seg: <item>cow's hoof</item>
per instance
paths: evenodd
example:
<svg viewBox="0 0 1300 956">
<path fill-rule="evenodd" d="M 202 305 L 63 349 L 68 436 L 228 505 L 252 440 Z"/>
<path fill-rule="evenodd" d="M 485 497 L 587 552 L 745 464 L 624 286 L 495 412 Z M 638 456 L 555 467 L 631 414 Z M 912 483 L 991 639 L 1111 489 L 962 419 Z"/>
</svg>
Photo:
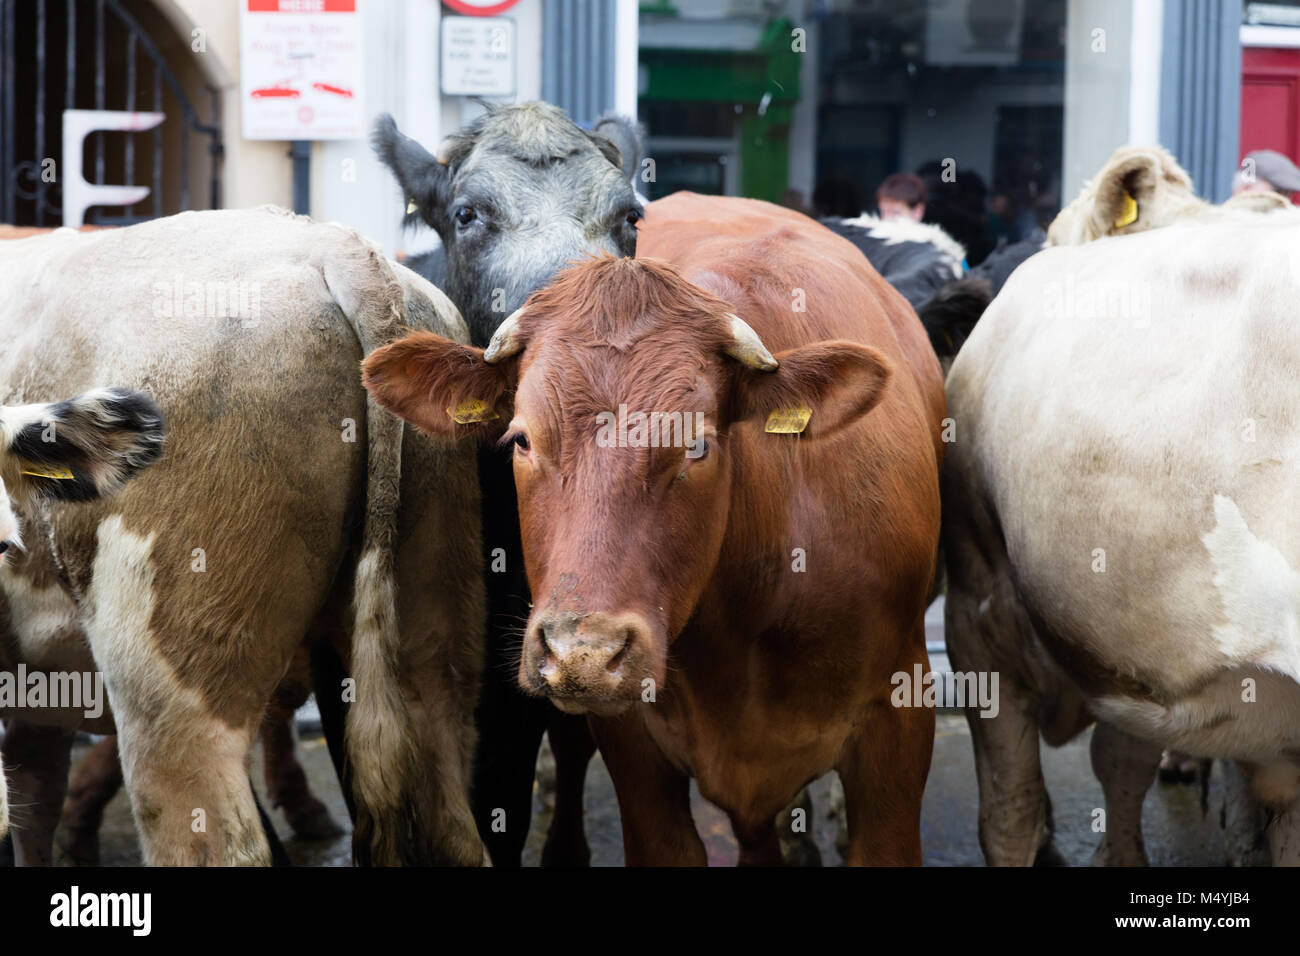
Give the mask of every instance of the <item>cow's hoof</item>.
<svg viewBox="0 0 1300 956">
<path fill-rule="evenodd" d="M 1049 841 L 1040 846 L 1033 864 L 1036 867 L 1063 867 L 1068 865 L 1066 861 L 1053 842 Z"/>
<path fill-rule="evenodd" d="M 61 835 L 58 841 L 59 849 L 68 863 L 78 866 L 97 866 L 100 862 L 100 847 L 97 829 L 89 831 L 69 831 Z"/>
<path fill-rule="evenodd" d="M 799 867 L 822 867 L 823 862 L 819 848 L 814 841 L 806 836 L 800 839 L 781 839 L 780 844 L 783 861 L 786 866 Z"/>
<path fill-rule="evenodd" d="M 590 867 L 590 849 L 585 839 L 575 840 L 558 840 L 548 839 L 543 848 L 540 861 L 541 867 Z"/>
<path fill-rule="evenodd" d="M 1095 867 L 1145 867 L 1149 865 L 1143 846 L 1139 843 L 1127 845 L 1120 847 L 1103 840 L 1095 852 L 1090 864 Z"/>
</svg>

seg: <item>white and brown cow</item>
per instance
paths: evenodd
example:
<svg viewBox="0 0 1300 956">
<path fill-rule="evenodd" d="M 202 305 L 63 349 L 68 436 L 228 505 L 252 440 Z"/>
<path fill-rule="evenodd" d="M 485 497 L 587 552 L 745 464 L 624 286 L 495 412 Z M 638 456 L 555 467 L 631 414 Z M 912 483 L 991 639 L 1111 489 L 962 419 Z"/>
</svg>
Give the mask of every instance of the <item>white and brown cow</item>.
<svg viewBox="0 0 1300 956">
<path fill-rule="evenodd" d="M 161 455 L 164 429 L 160 412 L 147 395 L 115 389 L 97 389 L 65 401 L 0 408 L 0 568 L 8 562 L 8 555 L 24 552 L 23 530 L 14 506 L 31 506 L 43 500 L 88 501 L 112 494 L 128 479 Z M 9 828 L 8 786 L 0 763 L 0 838 Z M 4 658 L 4 648 L 0 646 L 0 665 Z"/>
<path fill-rule="evenodd" d="M 1193 195 L 1190 181 L 1163 149 L 1122 150 L 1051 226 L 1048 249 L 1018 267 L 951 367 L 946 392 L 957 432 L 944 472 L 945 549 L 949 583 L 946 630 L 951 661 L 957 670 L 1000 672 L 1001 703 L 997 718 L 969 714 L 980 786 L 980 841 L 990 864 L 1028 864 L 1050 852 L 1050 812 L 1039 760 L 1039 737 L 1059 745 L 1097 719 L 1092 741 L 1093 764 L 1105 791 L 1109 817 L 1096 862 L 1143 863 L 1139 812 L 1162 748 L 1238 761 L 1248 774 L 1253 795 L 1275 811 L 1270 833 L 1274 862 L 1300 863 L 1300 577 L 1299 516 L 1290 503 L 1300 481 L 1298 446 L 1300 341 L 1293 315 L 1300 288 L 1300 213 L 1255 201 L 1210 206 Z"/>
<path fill-rule="evenodd" d="M 89 726 L 79 715 L 24 711 L 15 723 L 118 731 L 125 780 L 148 863 L 267 863 L 269 854 L 247 778 L 248 752 L 271 698 L 305 640 L 328 640 L 350 652 L 350 680 L 336 692 L 356 698 L 348 713 L 349 763 L 358 813 L 353 845 L 361 861 L 479 863 L 483 856 L 466 797 L 483 622 L 474 456 L 417 436 L 365 397 L 357 368 L 371 349 L 416 328 L 465 339 L 466 327 L 444 295 L 350 230 L 266 209 L 189 213 L 119 230 L 80 235 L 68 231 L 0 244 L 0 332 L 9 344 L 0 360 L 0 390 L 5 401 L 27 401 L 108 380 L 150 390 L 169 417 L 168 455 L 138 481 L 107 503 L 32 512 L 29 555 L 2 580 L 17 660 L 34 669 L 102 670 L 111 706 L 110 726 Z"/>
</svg>

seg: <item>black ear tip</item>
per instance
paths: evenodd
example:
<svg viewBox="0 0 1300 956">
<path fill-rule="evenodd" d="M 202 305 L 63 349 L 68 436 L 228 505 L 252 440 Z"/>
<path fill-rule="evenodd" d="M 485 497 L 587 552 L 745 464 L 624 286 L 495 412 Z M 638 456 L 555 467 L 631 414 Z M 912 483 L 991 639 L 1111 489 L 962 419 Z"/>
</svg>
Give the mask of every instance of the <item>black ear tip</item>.
<svg viewBox="0 0 1300 956">
<path fill-rule="evenodd" d="M 113 388 L 108 390 L 112 400 L 112 407 L 123 420 L 149 422 L 153 420 L 161 421 L 162 416 L 161 411 L 152 396 L 145 392 L 128 390 L 119 388 Z"/>
<path fill-rule="evenodd" d="M 383 113 L 375 120 L 372 131 L 371 140 L 376 150 L 390 150 L 400 134 L 394 118 L 388 113 Z"/>
</svg>

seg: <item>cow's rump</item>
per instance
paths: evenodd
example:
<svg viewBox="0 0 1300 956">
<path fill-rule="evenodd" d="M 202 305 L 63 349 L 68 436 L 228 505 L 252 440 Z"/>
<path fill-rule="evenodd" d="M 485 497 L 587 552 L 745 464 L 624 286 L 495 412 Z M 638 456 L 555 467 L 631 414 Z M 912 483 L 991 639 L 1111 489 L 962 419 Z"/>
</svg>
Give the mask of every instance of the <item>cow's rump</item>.
<svg viewBox="0 0 1300 956">
<path fill-rule="evenodd" d="M 110 502 L 38 514 L 67 588 L 80 602 L 82 626 L 112 697 L 127 778 L 150 862 L 261 862 L 260 828 L 239 786 L 227 779 L 254 735 L 270 696 L 309 631 L 354 637 L 351 676 L 368 688 L 349 712 L 349 735 L 366 742 L 350 755 L 359 804 L 357 848 L 362 858 L 477 862 L 480 852 L 465 802 L 461 735 L 471 707 L 478 662 L 477 495 L 472 456 L 413 434 L 367 400 L 357 370 L 367 351 L 415 327 L 465 339 L 461 317 L 440 292 L 351 230 L 265 209 L 188 213 L 118 230 L 79 235 L 68 230 L 0 244 L 0 329 L 9 344 L 0 360 L 0 394 L 5 402 L 33 402 L 109 382 L 151 393 L 169 420 L 166 456 L 142 479 Z M 394 671 L 409 651 L 417 660 L 408 699 L 428 693 L 447 702 L 441 729 L 411 727 L 418 706 L 404 702 Z M 435 694 L 418 673 L 451 641 L 444 664 L 459 677 Z M 207 807 L 211 846 L 186 836 L 192 807 Z M 436 748 L 450 768 L 431 785 L 416 787 Z M 5 591 L 15 618 L 30 611 L 31 594 L 7 582 Z M 428 568 L 449 576 L 444 608 Z M 43 644 L 37 633 L 21 651 L 39 662 Z M 162 810 L 139 816 L 140 800 Z M 423 826 L 446 831 L 425 841 Z"/>
<path fill-rule="evenodd" d="M 950 409 L 960 432 L 945 475 L 945 509 L 955 520 L 950 561 L 981 561 L 965 545 L 967 531 L 991 520 L 1003 537 L 1016 592 L 1045 646 L 1098 712 L 1132 733 L 1197 753 L 1266 761 L 1300 745 L 1300 723 L 1282 716 L 1300 712 L 1300 577 L 1300 513 L 1288 505 L 1300 486 L 1299 386 L 1300 346 L 1292 313 L 1300 292 L 1300 216 L 1214 213 L 1212 224 L 1180 223 L 1159 230 L 1046 251 L 1023 263 L 987 312 L 952 368 L 948 381 Z M 1288 702 L 1279 709 L 1242 703 L 1242 679 L 1256 680 Z"/>
</svg>

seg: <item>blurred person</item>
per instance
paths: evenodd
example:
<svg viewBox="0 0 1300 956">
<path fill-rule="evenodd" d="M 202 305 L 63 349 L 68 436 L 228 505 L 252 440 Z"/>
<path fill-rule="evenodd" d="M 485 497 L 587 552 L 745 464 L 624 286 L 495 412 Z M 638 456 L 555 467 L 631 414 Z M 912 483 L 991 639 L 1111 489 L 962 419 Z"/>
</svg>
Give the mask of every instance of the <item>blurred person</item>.
<svg viewBox="0 0 1300 956">
<path fill-rule="evenodd" d="M 849 218 L 860 215 L 863 209 L 861 193 L 853 181 L 839 174 L 831 174 L 822 177 L 817 183 L 813 192 L 813 205 L 816 218 L 833 217 Z"/>
<path fill-rule="evenodd" d="M 880 217 L 884 220 L 907 218 L 920 223 L 924 219 L 926 208 L 926 184 L 920 177 L 909 173 L 895 173 L 886 178 L 877 189 L 875 198 Z"/>
<path fill-rule="evenodd" d="M 805 215 L 813 216 L 813 212 L 806 204 L 803 192 L 795 188 L 787 188 L 777 204 L 801 213 Z"/>
<path fill-rule="evenodd" d="M 1282 194 L 1290 199 L 1292 193 L 1300 191 L 1300 168 L 1285 155 L 1274 150 L 1255 150 L 1246 155 L 1233 180 L 1232 195 L 1256 191 L 1272 191 Z"/>
<path fill-rule="evenodd" d="M 916 169 L 916 175 L 924 181 L 926 189 L 926 201 L 923 221 L 937 225 L 963 245 L 966 251 L 968 265 L 976 266 L 995 248 L 996 242 L 990 231 L 985 207 L 988 190 L 982 178 L 974 170 L 963 169 L 959 175 L 945 179 L 945 164 L 936 159 L 922 164 Z"/>
</svg>

